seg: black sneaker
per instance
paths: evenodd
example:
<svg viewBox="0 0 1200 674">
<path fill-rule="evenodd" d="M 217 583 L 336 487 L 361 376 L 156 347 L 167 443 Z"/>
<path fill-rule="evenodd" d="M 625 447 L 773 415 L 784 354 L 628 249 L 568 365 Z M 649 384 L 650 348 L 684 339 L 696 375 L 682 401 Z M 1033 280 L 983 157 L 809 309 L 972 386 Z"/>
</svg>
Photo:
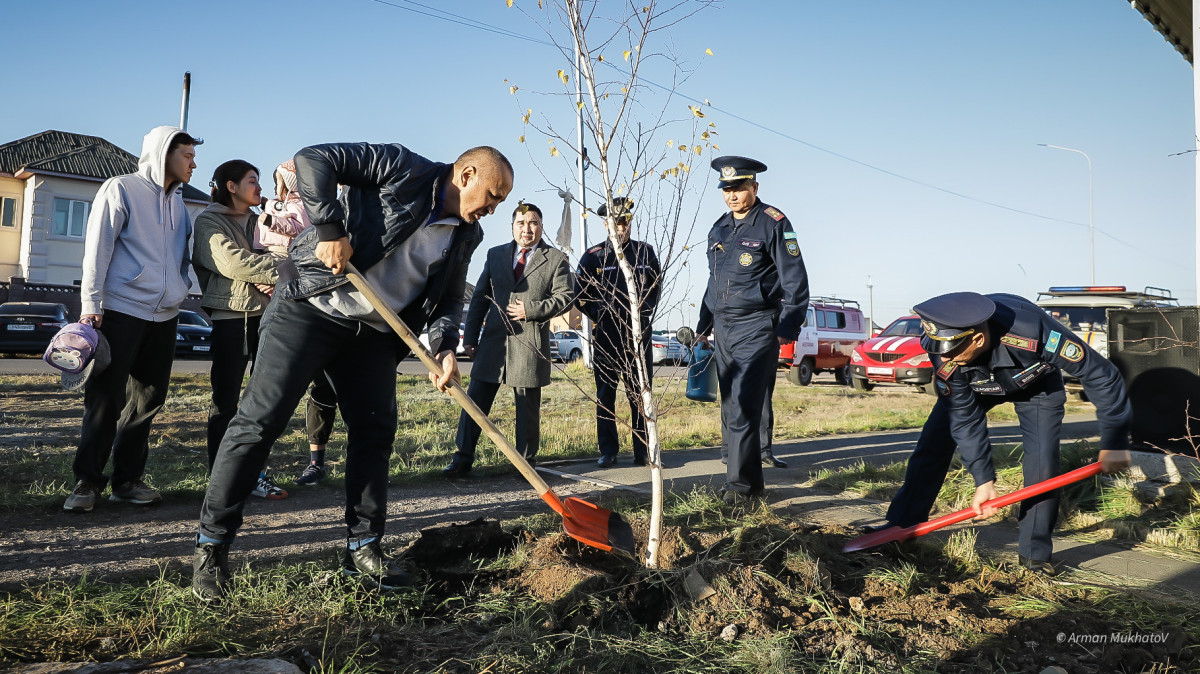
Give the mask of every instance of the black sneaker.
<svg viewBox="0 0 1200 674">
<path fill-rule="evenodd" d="M 161 494 L 140 480 L 133 480 L 113 487 L 110 496 L 110 501 L 130 503 L 138 505 L 152 505 L 160 503 L 162 499 Z"/>
<path fill-rule="evenodd" d="M 1018 562 L 1024 568 L 1035 573 L 1051 577 L 1058 575 L 1058 568 L 1057 570 L 1050 560 L 1035 560 L 1018 555 Z"/>
<path fill-rule="evenodd" d="M 766 500 L 766 496 L 765 489 L 753 490 L 747 493 L 743 493 L 732 489 L 722 489 L 718 492 L 718 496 L 727 506 L 740 506 L 751 505 L 756 502 L 762 502 Z"/>
<path fill-rule="evenodd" d="M 390 591 L 411 588 L 417 581 L 412 575 L 394 565 L 382 552 L 379 542 L 375 541 L 362 546 L 355 550 L 346 549 L 343 561 L 343 575 L 356 577 L 384 591 Z"/>
<path fill-rule="evenodd" d="M 202 601 L 209 602 L 220 600 L 225 596 L 230 580 L 228 565 L 229 543 L 203 543 L 196 546 L 194 551 L 192 591 L 195 596 Z"/>
<path fill-rule="evenodd" d="M 316 485 L 324 478 L 326 474 L 325 466 L 314 463 L 310 463 L 296 479 L 295 482 L 301 485 Z"/>
<path fill-rule="evenodd" d="M 85 480 L 79 480 L 71 493 L 64 502 L 63 510 L 69 512 L 91 512 L 103 489 Z"/>
</svg>

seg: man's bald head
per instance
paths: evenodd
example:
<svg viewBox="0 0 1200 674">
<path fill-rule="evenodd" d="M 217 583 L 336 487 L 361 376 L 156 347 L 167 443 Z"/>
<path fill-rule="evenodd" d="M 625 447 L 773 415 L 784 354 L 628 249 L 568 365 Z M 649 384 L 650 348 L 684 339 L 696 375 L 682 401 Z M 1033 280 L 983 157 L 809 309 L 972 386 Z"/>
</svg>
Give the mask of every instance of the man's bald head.
<svg viewBox="0 0 1200 674">
<path fill-rule="evenodd" d="M 494 147 L 481 146 L 465 151 L 454 163 L 443 210 L 467 222 L 475 222 L 494 211 L 496 206 L 504 200 L 513 187 L 514 169 L 508 159 Z"/>
<path fill-rule="evenodd" d="M 490 170 L 496 170 L 506 172 L 508 176 L 514 176 L 514 169 L 509 160 L 496 148 L 489 146 L 479 146 L 470 149 L 461 154 L 454 163 L 454 167 L 456 174 L 469 166 L 474 166 L 481 171 Z"/>
</svg>

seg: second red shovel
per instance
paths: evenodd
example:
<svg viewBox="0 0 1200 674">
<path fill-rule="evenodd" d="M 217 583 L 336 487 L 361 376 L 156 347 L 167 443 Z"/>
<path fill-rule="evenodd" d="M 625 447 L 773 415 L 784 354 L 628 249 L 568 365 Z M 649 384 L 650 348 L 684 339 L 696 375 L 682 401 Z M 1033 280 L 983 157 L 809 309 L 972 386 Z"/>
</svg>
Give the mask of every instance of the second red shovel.
<svg viewBox="0 0 1200 674">
<path fill-rule="evenodd" d="M 871 533 L 848 541 L 843 548 L 843 552 L 852 552 L 866 549 L 886 543 L 902 541 L 924 535 L 945 527 L 975 517 L 975 512 L 971 507 L 930 521 L 904 528 L 892 527 Z M 1101 472 L 1101 464 L 1096 462 L 1050 479 L 1023 488 L 985 503 L 987 507 L 1001 508 L 1023 500 L 1093 476 Z"/>
</svg>

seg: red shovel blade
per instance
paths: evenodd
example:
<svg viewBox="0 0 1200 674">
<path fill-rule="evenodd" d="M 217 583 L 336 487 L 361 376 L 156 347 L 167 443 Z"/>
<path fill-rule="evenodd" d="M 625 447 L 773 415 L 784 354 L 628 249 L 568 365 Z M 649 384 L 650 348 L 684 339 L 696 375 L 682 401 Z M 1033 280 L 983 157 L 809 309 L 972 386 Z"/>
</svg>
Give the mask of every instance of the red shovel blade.
<svg viewBox="0 0 1200 674">
<path fill-rule="evenodd" d="M 975 517 L 975 511 L 970 507 L 957 512 L 942 516 L 934 520 L 922 523 L 905 528 L 893 527 L 874 532 L 848 541 L 843 548 L 843 552 L 852 552 L 866 549 L 890 542 L 903 541 L 930 533 L 944 527 Z M 986 502 L 985 506 L 1000 508 L 1093 476 L 1101 472 L 1101 464 L 1096 462 L 1050 479 L 1026 487 Z"/>
</svg>

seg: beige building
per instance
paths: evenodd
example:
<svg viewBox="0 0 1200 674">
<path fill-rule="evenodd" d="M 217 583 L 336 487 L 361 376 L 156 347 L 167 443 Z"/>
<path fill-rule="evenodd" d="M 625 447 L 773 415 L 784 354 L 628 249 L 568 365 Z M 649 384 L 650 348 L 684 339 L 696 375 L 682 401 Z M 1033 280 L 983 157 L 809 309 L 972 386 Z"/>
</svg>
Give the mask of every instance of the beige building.
<svg viewBox="0 0 1200 674">
<path fill-rule="evenodd" d="M 137 157 L 99 137 L 50 130 L 0 145 L 0 280 L 6 281 L 11 277 L 23 277 L 30 283 L 73 285 L 81 279 L 86 223 L 93 199 L 103 181 L 110 177 L 137 172 Z M 208 195 L 189 185 L 183 187 L 184 202 L 193 220 L 209 203 Z"/>
</svg>

